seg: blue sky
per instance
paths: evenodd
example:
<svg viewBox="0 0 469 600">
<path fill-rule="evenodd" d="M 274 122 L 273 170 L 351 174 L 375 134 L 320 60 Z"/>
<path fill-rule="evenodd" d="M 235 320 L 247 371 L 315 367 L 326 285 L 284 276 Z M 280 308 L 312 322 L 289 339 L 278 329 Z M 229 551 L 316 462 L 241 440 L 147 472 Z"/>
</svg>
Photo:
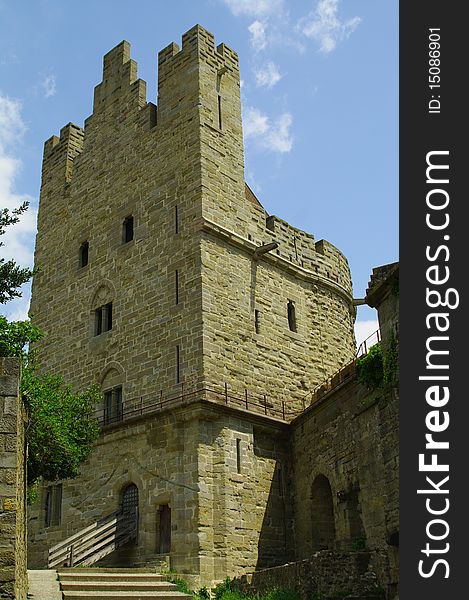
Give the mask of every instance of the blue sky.
<svg viewBox="0 0 469 600">
<path fill-rule="evenodd" d="M 130 41 L 132 57 L 138 62 L 139 76 L 147 82 L 147 100 L 156 102 L 157 52 L 173 41 L 180 43 L 182 34 L 197 22 L 213 33 L 217 44 L 223 42 L 238 52 L 241 70 L 245 141 L 246 179 L 268 212 L 337 245 L 349 259 L 354 285 L 354 296 L 363 298 L 372 267 L 398 260 L 398 0 L 190 0 L 124 2 L 120 0 L 0 0 L 0 206 L 13 207 L 26 198 L 32 203 L 28 214 L 4 236 L 3 256 L 31 266 L 44 141 L 70 121 L 82 126 L 92 109 L 93 87 L 101 81 L 103 55 L 123 39 Z M 362 306 L 358 312 L 357 341 L 375 329 L 376 311 Z M 25 318 L 30 294 L 27 285 L 22 299 L 1 307 L 8 318 Z"/>
</svg>

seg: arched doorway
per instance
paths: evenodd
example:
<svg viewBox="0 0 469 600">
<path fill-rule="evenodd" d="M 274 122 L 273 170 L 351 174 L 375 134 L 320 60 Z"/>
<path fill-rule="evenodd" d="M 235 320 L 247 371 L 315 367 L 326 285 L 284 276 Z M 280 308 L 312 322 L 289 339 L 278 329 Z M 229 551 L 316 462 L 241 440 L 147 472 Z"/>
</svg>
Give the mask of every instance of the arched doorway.
<svg viewBox="0 0 469 600">
<path fill-rule="evenodd" d="M 124 488 L 122 492 L 121 503 L 121 509 L 122 515 L 128 518 L 128 520 L 133 520 L 135 524 L 135 529 L 137 530 L 136 541 L 137 541 L 138 530 L 139 510 L 139 494 L 138 489 L 136 485 L 131 483 Z"/>
<path fill-rule="evenodd" d="M 335 538 L 335 527 L 333 501 L 331 487 L 329 481 L 325 476 L 321 474 L 314 479 L 311 490 L 311 507 L 312 529 L 312 550 L 333 549 Z"/>
<path fill-rule="evenodd" d="M 170 505 L 166 504 L 158 506 L 158 518 L 157 531 L 158 535 L 157 542 L 157 552 L 160 554 L 168 554 L 171 550 L 171 510 Z"/>
</svg>

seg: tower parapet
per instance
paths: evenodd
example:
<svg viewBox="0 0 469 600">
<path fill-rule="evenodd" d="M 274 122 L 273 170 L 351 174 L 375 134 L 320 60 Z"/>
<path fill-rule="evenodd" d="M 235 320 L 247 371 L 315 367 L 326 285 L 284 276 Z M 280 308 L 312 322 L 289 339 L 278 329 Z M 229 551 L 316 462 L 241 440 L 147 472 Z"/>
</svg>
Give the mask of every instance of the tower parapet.
<svg viewBox="0 0 469 600">
<path fill-rule="evenodd" d="M 44 147 L 44 151 L 42 175 L 42 184 L 44 185 L 50 182 L 53 178 L 60 177 L 64 179 L 66 183 L 70 183 L 72 176 L 74 159 L 82 152 L 84 139 L 84 130 L 80 127 L 72 123 L 69 123 L 60 130 L 60 137 L 54 135 L 45 142 Z"/>
<path fill-rule="evenodd" d="M 44 335 L 39 348 L 44 369 L 59 374 L 77 390 L 97 382 L 104 394 L 100 412 L 107 430 L 79 479 L 64 484 L 65 514 L 72 533 L 89 525 L 90 510 L 94 520 L 118 508 L 118 497 L 130 474 L 142 494 L 141 537 L 134 563 L 154 558 L 157 535 L 154 506 L 174 519 L 172 544 L 174 567 L 203 575 L 204 586 L 219 576 L 269 563 L 272 549 L 286 543 L 283 525 L 269 525 L 264 549 L 257 536 L 263 522 L 274 473 L 281 477 L 269 448 L 276 446 L 288 423 L 267 413 L 286 416 L 300 408 L 305 395 L 354 356 L 353 315 L 350 274 L 344 256 L 331 245 L 268 214 L 245 184 L 238 56 L 225 44 L 215 45 L 214 36 L 198 25 L 183 35 L 181 48 L 173 42 L 159 53 L 158 108 L 148 101 L 127 41 L 119 44 L 104 57 L 102 82 L 95 87 L 93 114 L 85 122 L 84 130 L 70 123 L 45 144 L 31 310 Z M 34 557 L 64 538 L 59 525 L 42 535 L 39 517 L 32 526 Z M 227 509 L 226 497 L 232 484 L 240 486 L 239 507 Z M 262 480 L 264 507 L 253 501 L 250 490 Z M 249 402 L 261 398 L 264 413 L 249 412 Z M 243 409 L 228 405 L 228 395 L 244 399 Z M 277 506 L 286 506 L 277 484 Z M 206 533 L 211 530 L 227 532 L 219 539 Z M 243 529 L 232 520 L 243 513 Z M 287 445 L 277 455 L 286 461 Z M 144 408 L 159 406 L 161 415 Z"/>
</svg>

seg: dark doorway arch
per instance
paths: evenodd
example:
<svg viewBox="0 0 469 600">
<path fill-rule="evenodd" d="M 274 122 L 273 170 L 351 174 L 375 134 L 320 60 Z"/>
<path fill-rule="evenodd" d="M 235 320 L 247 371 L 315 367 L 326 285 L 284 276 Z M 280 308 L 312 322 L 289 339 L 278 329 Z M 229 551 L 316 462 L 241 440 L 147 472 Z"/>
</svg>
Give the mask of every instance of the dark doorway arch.
<svg viewBox="0 0 469 600">
<path fill-rule="evenodd" d="M 122 515 L 128 518 L 128 520 L 133 520 L 135 524 L 136 535 L 135 536 L 135 543 L 138 539 L 139 504 L 139 495 L 138 488 L 133 482 L 123 488 L 121 498 L 121 509 Z"/>
<path fill-rule="evenodd" d="M 312 550 L 333 549 L 335 538 L 335 526 L 333 501 L 331 487 L 328 478 L 321 474 L 314 479 L 311 490 L 311 507 L 312 529 Z"/>
<path fill-rule="evenodd" d="M 138 488 L 134 483 L 130 483 L 123 489 L 122 494 L 122 499 L 121 504 L 122 512 L 126 514 L 134 514 L 138 511 L 139 497 Z"/>
</svg>

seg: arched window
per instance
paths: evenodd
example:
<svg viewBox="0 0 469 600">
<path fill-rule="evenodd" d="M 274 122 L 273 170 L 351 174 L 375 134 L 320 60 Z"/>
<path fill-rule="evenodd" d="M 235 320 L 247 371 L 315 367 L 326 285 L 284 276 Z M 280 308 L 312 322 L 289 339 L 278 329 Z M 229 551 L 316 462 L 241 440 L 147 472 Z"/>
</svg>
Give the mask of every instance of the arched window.
<svg viewBox="0 0 469 600">
<path fill-rule="evenodd" d="M 103 391 L 103 404 L 102 408 L 103 412 L 103 424 L 106 425 L 118 422 L 123 419 L 123 396 L 122 391 L 123 375 L 115 368 L 111 368 L 106 373 L 101 384 L 101 388 Z"/>
<path fill-rule="evenodd" d="M 88 263 L 89 259 L 89 243 L 88 241 L 84 241 L 81 245 L 79 251 L 79 268 L 85 267 Z"/>
<path fill-rule="evenodd" d="M 331 487 L 328 479 L 323 475 L 318 475 L 312 485 L 311 492 L 312 542 L 312 550 L 332 549 L 335 541 L 335 527 L 333 503 Z"/>
<path fill-rule="evenodd" d="M 92 331 L 93 331 L 92 335 L 98 336 L 108 331 L 112 330 L 113 326 L 113 301 L 112 303 L 113 292 L 109 289 L 107 285 L 101 285 L 93 297 L 92 304 Z"/>
<path fill-rule="evenodd" d="M 287 306 L 287 312 L 289 327 L 290 331 L 297 332 L 296 314 L 295 305 L 293 301 L 289 300 Z"/>
<path fill-rule="evenodd" d="M 123 243 L 126 243 L 131 241 L 134 237 L 134 220 L 133 215 L 129 215 L 124 219 L 123 224 Z"/>
</svg>

